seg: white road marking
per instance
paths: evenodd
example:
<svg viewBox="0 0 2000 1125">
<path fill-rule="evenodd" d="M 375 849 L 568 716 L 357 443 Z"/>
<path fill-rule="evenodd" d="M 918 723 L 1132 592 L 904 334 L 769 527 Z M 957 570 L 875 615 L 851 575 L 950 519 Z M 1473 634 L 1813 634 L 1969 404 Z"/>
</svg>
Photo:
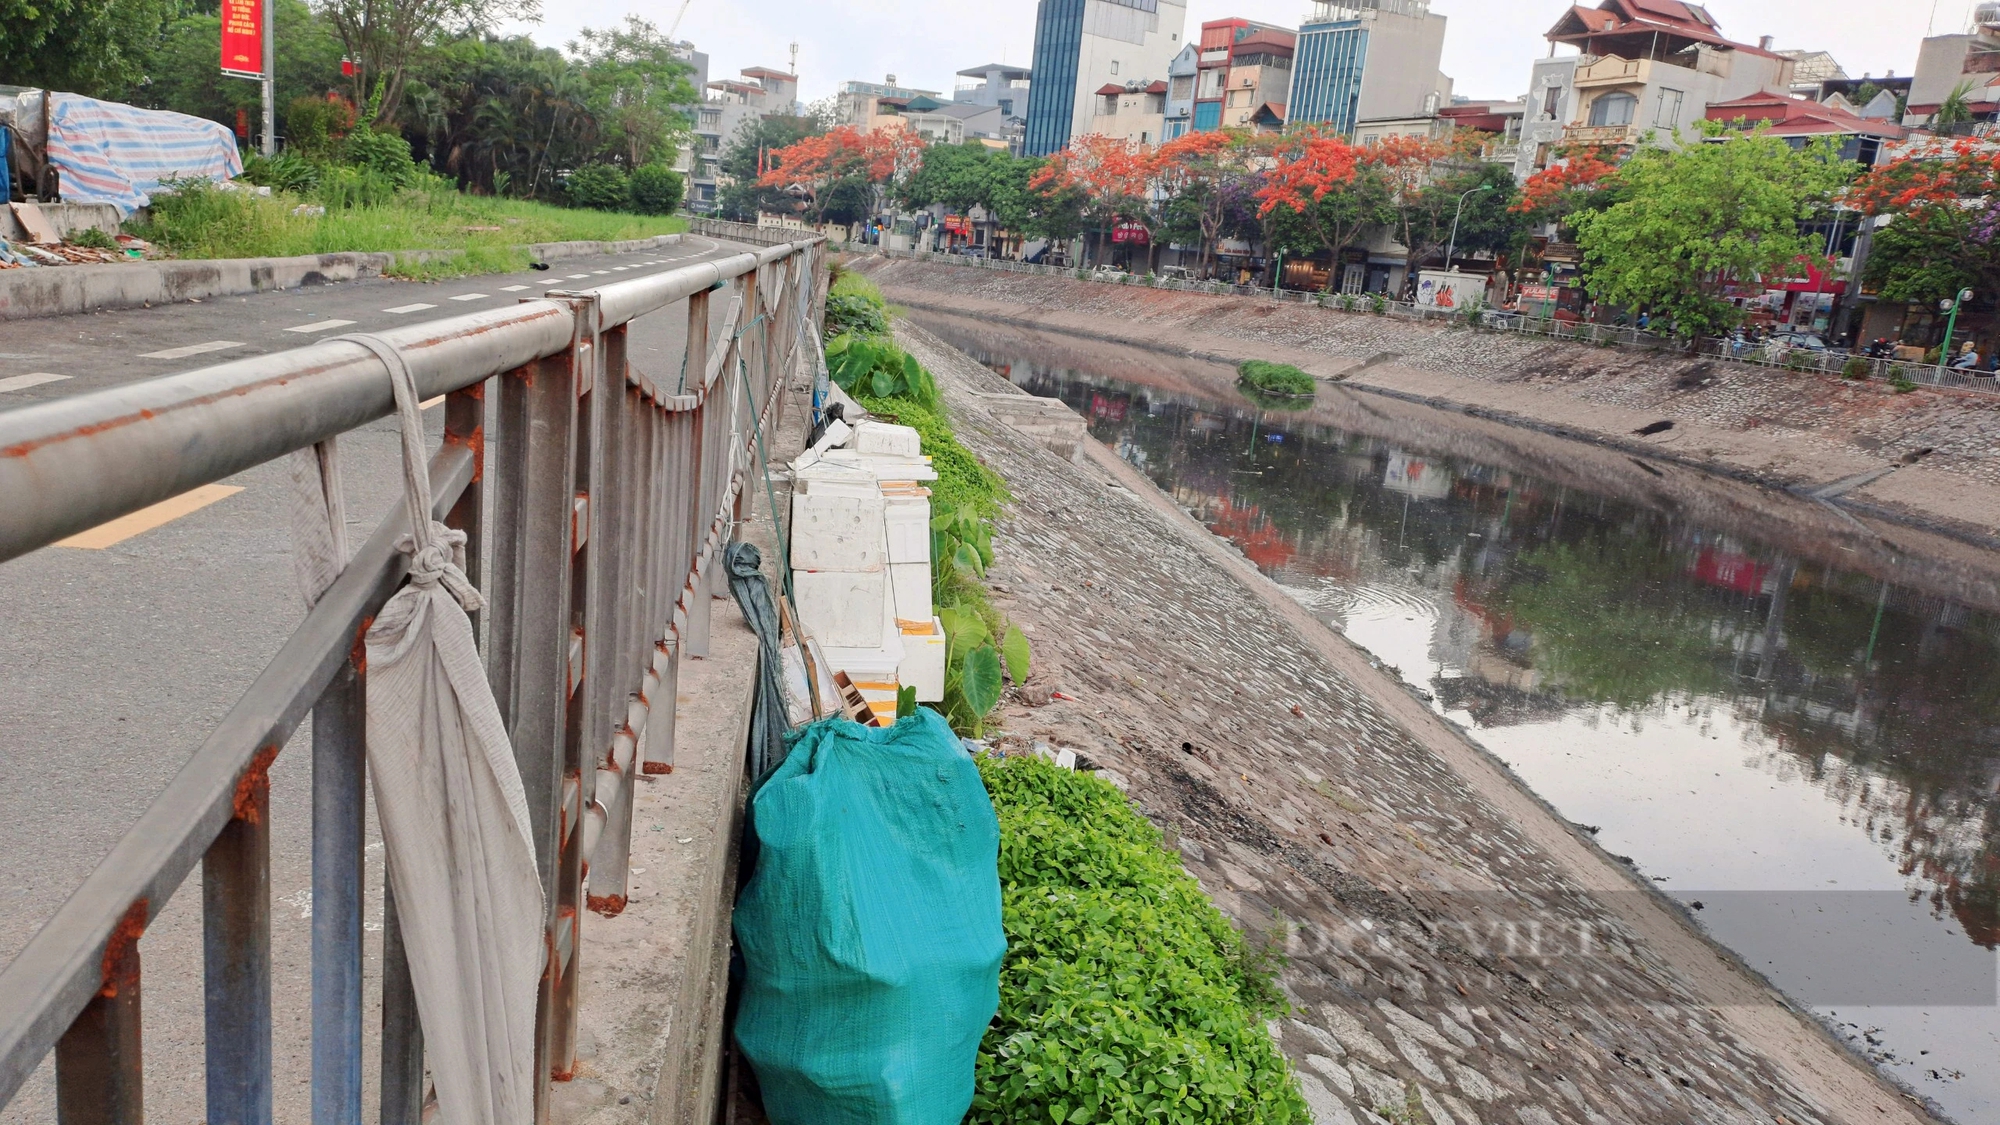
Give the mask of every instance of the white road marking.
<svg viewBox="0 0 2000 1125">
<path fill-rule="evenodd" d="M 171 359 L 178 359 L 196 355 L 244 346 L 243 342 L 231 341 L 212 341 L 205 343 L 141 354 L 140 358 Z"/>
<path fill-rule="evenodd" d="M 607 275 L 609 271 L 601 270 L 597 271 L 593 271 L 593 276 L 600 276 Z"/>
<path fill-rule="evenodd" d="M 560 278 L 555 278 L 542 281 L 537 284 L 545 286 L 551 286 L 560 285 L 566 279 Z"/>
<path fill-rule="evenodd" d="M 568 275 L 566 279 L 571 280 L 585 279 L 591 275 L 587 274 Z"/>
<path fill-rule="evenodd" d="M 4 378 L 0 378 L 0 393 L 14 391 L 70 378 L 67 374 L 43 373 L 32 373 Z"/>
<path fill-rule="evenodd" d="M 384 309 L 383 312 L 391 314 L 405 314 L 435 308 L 435 304 L 425 303 L 415 303 Z"/>
<path fill-rule="evenodd" d="M 421 410 L 428 410 L 445 402 L 447 395 L 440 395 L 424 401 L 419 404 Z"/>
<path fill-rule="evenodd" d="M 614 271 L 624 271 L 635 267 L 625 265 L 613 266 Z"/>
<path fill-rule="evenodd" d="M 285 331 L 295 333 L 316 333 L 353 324 L 353 320 L 332 319 L 285 328 Z"/>
<path fill-rule="evenodd" d="M 517 284 L 503 287 L 499 287 L 501 292 L 513 292 L 525 290 L 530 287 L 522 284 Z"/>
<path fill-rule="evenodd" d="M 469 301 L 473 300 L 486 299 L 488 295 L 483 293 L 470 293 L 452 296 L 449 299 L 453 301 Z"/>
</svg>

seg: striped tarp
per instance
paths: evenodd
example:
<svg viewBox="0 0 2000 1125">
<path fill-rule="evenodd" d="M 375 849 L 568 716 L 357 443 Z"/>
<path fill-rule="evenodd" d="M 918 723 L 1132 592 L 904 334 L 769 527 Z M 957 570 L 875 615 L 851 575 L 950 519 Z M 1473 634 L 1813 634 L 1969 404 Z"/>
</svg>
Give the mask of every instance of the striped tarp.
<svg viewBox="0 0 2000 1125">
<path fill-rule="evenodd" d="M 150 110 L 63 93 L 54 93 L 47 154 L 60 173 L 61 196 L 65 202 L 111 203 L 125 215 L 147 204 L 163 181 L 176 178 L 229 179 L 241 174 L 243 166 L 232 131 L 218 122 L 172 112 Z"/>
</svg>

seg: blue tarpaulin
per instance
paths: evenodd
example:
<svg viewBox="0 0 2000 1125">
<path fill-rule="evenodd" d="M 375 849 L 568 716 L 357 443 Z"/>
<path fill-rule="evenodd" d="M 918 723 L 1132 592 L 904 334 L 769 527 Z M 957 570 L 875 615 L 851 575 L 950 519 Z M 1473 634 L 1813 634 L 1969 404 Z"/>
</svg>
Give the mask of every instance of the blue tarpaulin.
<svg viewBox="0 0 2000 1125">
<path fill-rule="evenodd" d="M 233 132 L 221 123 L 184 114 L 150 110 L 63 93 L 52 93 L 47 159 L 59 170 L 63 202 L 113 204 L 124 216 L 150 203 L 150 196 L 167 180 L 179 178 L 232 179 L 244 171 Z"/>
</svg>

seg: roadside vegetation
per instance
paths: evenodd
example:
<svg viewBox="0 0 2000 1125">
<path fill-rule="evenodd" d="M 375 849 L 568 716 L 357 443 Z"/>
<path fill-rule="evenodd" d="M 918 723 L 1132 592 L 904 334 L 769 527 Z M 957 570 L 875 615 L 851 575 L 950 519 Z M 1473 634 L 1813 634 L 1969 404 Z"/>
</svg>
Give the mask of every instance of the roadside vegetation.
<svg viewBox="0 0 2000 1125">
<path fill-rule="evenodd" d="M 1316 394 L 1316 382 L 1311 376 L 1296 366 L 1260 360 L 1248 360 L 1238 366 L 1239 381 L 1246 387 L 1267 396 L 1311 400 Z"/>
<path fill-rule="evenodd" d="M 1163 845 L 1162 835 L 1109 783 L 1089 773 L 1066 770 L 1038 757 L 982 758 L 980 768 L 1001 822 L 1000 875 L 1008 951 L 1002 968 L 1000 1010 L 982 1045 L 969 1124 L 1006 1125 L 1028 1122 L 1157 1122 L 1163 1125 L 1310 1125 L 1311 1116 L 1264 1022 L 1288 1010 L 1275 981 L 1274 945 L 1246 942 Z"/>
</svg>

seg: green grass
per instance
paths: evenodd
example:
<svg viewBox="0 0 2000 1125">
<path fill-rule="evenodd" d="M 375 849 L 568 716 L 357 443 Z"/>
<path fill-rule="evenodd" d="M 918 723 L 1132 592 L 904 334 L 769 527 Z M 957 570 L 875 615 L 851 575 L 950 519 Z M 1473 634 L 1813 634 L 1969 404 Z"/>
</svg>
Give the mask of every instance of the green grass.
<svg viewBox="0 0 2000 1125">
<path fill-rule="evenodd" d="M 1239 377 L 1244 384 L 1266 394 L 1295 396 L 1310 398 L 1316 394 L 1315 381 L 1311 376 L 1295 366 L 1259 360 L 1248 360 L 1239 365 Z"/>
<path fill-rule="evenodd" d="M 294 213 L 306 200 L 282 192 L 267 196 L 197 187 L 157 198 L 148 221 L 128 225 L 131 233 L 160 245 L 179 258 L 286 257 L 341 252 L 447 251 L 452 253 L 435 261 L 404 260 L 390 272 L 397 276 L 425 279 L 518 270 L 528 262 L 525 244 L 564 241 L 608 241 L 643 238 L 686 230 L 684 218 L 569 209 L 528 201 L 469 196 L 445 186 L 403 191 L 386 203 L 327 210 L 326 214 Z"/>
</svg>

